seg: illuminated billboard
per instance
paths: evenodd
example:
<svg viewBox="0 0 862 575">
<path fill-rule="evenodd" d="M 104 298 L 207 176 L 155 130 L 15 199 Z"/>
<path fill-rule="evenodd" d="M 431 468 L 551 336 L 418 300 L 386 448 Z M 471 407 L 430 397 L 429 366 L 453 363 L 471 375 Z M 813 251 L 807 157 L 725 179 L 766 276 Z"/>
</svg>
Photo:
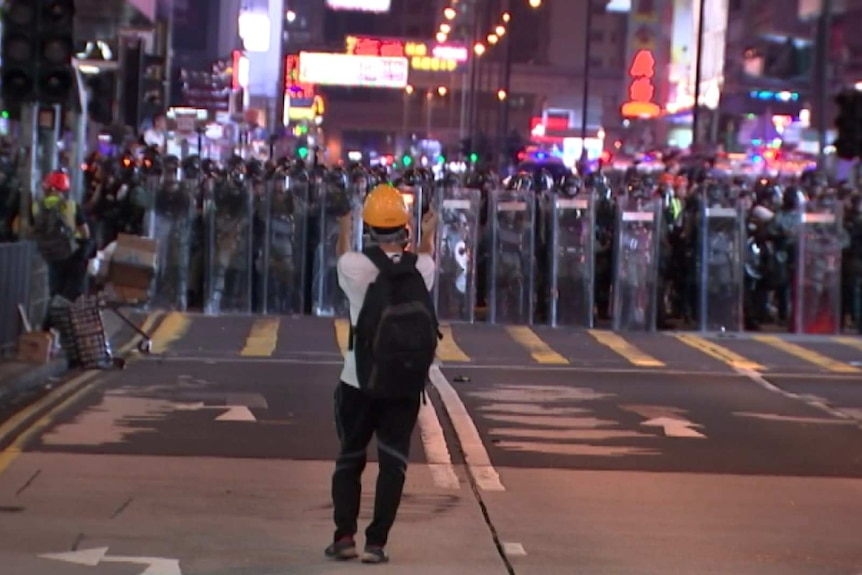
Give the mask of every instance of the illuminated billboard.
<svg viewBox="0 0 862 575">
<path fill-rule="evenodd" d="M 391 6 L 391 0 L 326 0 L 326 6 L 332 10 L 359 11 L 377 13 L 385 13 L 389 11 Z"/>
<path fill-rule="evenodd" d="M 301 52 L 299 62 L 299 82 L 306 84 L 404 89 L 408 83 L 409 62 L 406 57 L 380 56 L 366 56 L 347 54 Z"/>
<path fill-rule="evenodd" d="M 633 0 L 629 21 L 629 29 L 626 51 L 627 55 L 623 105 L 621 109 L 622 116 L 626 118 L 654 118 L 660 115 L 662 107 L 661 103 L 665 88 L 660 80 L 665 73 L 667 58 L 663 40 L 665 23 L 663 17 L 667 6 L 664 0 Z"/>
<path fill-rule="evenodd" d="M 457 69 L 458 65 L 467 61 L 469 56 L 469 51 L 466 45 L 454 43 L 439 43 L 393 38 L 383 38 L 348 36 L 346 40 L 346 53 L 355 55 L 393 57 L 404 57 L 409 59 L 411 69 L 425 71 L 453 71 Z"/>
</svg>

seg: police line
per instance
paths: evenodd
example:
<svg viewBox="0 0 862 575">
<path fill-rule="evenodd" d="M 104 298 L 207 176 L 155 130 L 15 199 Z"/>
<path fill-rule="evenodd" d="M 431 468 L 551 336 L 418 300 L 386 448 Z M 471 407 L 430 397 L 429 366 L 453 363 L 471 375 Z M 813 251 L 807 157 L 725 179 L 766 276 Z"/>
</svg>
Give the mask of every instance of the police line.
<svg viewBox="0 0 862 575">
<path fill-rule="evenodd" d="M 438 215 L 435 257 L 439 268 L 434 294 L 440 320 L 474 322 L 484 308 L 488 323 L 594 327 L 598 303 L 609 301 L 614 331 L 654 331 L 665 293 L 659 267 L 663 251 L 662 198 L 624 197 L 616 201 L 612 237 L 603 238 L 596 223 L 597 203 L 591 194 L 538 194 L 529 190 L 478 190 L 434 182 L 401 190 L 414 217 L 412 243 L 419 240 L 421 214 L 432 208 Z M 259 181 L 225 179 L 187 182 L 169 178 L 153 182 L 156 201 L 147 218 L 147 233 L 159 241 L 160 265 L 153 304 L 183 311 L 197 302 L 206 313 L 312 314 L 327 317 L 347 315 L 347 302 L 337 283 L 336 268 L 340 217 L 352 212 L 355 232 L 351 248 L 359 251 L 367 242 L 361 223 L 362 202 L 369 182 L 286 176 Z M 694 278 L 697 296 L 693 305 L 697 327 L 703 331 L 742 331 L 758 273 L 751 262 L 751 246 L 746 229 L 747 214 L 741 206 L 704 204 L 699 217 L 695 270 L 686 270 Z M 835 207 L 811 203 L 799 213 L 798 240 L 790 289 L 793 300 L 792 332 L 835 332 L 841 324 L 842 217 Z"/>
</svg>

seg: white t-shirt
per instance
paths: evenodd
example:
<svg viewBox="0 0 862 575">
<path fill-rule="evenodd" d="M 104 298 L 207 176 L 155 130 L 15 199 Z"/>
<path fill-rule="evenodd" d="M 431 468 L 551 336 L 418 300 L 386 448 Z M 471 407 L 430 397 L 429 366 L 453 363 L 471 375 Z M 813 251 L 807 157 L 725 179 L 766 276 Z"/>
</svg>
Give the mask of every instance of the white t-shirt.
<svg viewBox="0 0 862 575">
<path fill-rule="evenodd" d="M 374 282 L 379 272 L 375 264 L 366 256 L 359 252 L 347 252 L 338 259 L 337 266 L 337 272 L 339 285 L 346 295 L 349 302 L 350 324 L 355 326 L 369 285 Z M 416 266 L 423 278 L 429 292 L 433 287 L 435 276 L 435 263 L 429 255 L 420 254 L 417 259 Z M 356 372 L 356 365 L 354 352 L 350 350 L 345 353 L 344 365 L 341 375 L 341 381 L 358 389 L 359 384 Z M 386 253 L 391 259 L 401 254 L 395 253 Z"/>
</svg>

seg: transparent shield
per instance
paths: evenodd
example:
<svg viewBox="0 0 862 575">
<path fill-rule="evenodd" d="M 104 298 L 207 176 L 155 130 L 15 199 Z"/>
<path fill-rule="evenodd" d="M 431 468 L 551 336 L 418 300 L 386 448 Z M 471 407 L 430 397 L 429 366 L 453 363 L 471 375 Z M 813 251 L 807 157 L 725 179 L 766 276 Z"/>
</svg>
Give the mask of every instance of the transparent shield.
<svg viewBox="0 0 862 575">
<path fill-rule="evenodd" d="M 356 208 L 357 199 L 354 189 L 340 187 L 332 184 L 320 183 L 316 213 L 317 225 L 316 243 L 312 268 L 312 308 L 314 315 L 321 317 L 347 317 L 349 309 L 346 297 L 338 284 L 337 272 L 338 242 L 341 232 L 340 218 L 348 214 L 353 213 L 353 232 L 348 249 L 358 251 L 362 248 L 361 220 L 357 213 L 362 214 Z"/>
<path fill-rule="evenodd" d="M 549 322 L 552 326 L 577 326 L 589 328 L 593 326 L 594 293 L 594 267 L 595 213 L 593 201 L 587 196 L 574 198 L 554 197 L 549 204 L 549 217 L 548 222 L 550 235 L 548 244 L 549 256 L 548 284 Z"/>
<path fill-rule="evenodd" d="M 207 259 L 207 290 L 204 313 L 216 315 L 223 313 L 252 313 L 253 253 L 253 186 L 245 182 L 226 178 L 215 181 L 206 215 Z"/>
<path fill-rule="evenodd" d="M 843 238 L 842 215 L 840 206 L 820 206 L 809 203 L 802 214 L 799 227 L 796 272 L 793 294 L 794 298 L 793 328 L 796 333 L 819 334 L 837 334 L 841 328 L 841 280 Z"/>
<path fill-rule="evenodd" d="M 155 194 L 155 199 L 152 220 L 152 236 L 158 243 L 158 265 L 152 302 L 155 306 L 180 311 L 186 311 L 188 307 L 188 297 L 190 290 L 190 271 L 192 267 L 192 251 L 195 211 L 195 182 L 172 182 L 165 182 Z"/>
<path fill-rule="evenodd" d="M 171 181 L 165 181 L 158 176 L 148 176 L 139 184 L 132 186 L 129 200 L 130 210 L 133 214 L 136 212 L 140 214 L 141 220 L 141 231 L 143 236 L 152 239 L 156 239 L 156 230 L 158 215 L 156 203 L 159 194 L 162 188 L 170 185 Z"/>
<path fill-rule="evenodd" d="M 661 224 L 661 203 L 630 198 L 621 201 L 618 206 L 617 221 L 617 231 L 615 241 L 615 274 L 613 288 L 613 327 L 615 331 L 654 331 L 656 326 L 658 261 L 660 241 L 659 231 Z"/>
<path fill-rule="evenodd" d="M 428 193 L 418 186 L 411 188 L 406 188 L 401 191 L 405 204 L 411 216 L 409 224 L 410 238 L 408 247 L 408 251 L 415 251 L 421 240 L 421 221 L 423 210 L 423 205 L 427 206 L 426 202 L 429 200 Z"/>
<path fill-rule="evenodd" d="M 480 196 L 480 190 L 457 188 L 440 188 L 436 204 L 438 219 L 436 242 L 436 255 L 437 275 L 434 288 L 434 295 L 438 316 L 441 320 L 475 322 L 476 288 L 476 263 L 475 256 L 478 245 Z"/>
<path fill-rule="evenodd" d="M 743 309 L 744 293 L 744 264 L 746 241 L 744 214 L 740 208 L 724 207 L 708 207 L 703 210 L 700 231 L 699 284 L 699 308 L 698 313 L 699 327 L 701 331 L 742 331 L 744 327 Z"/>
<path fill-rule="evenodd" d="M 535 268 L 535 197 L 532 191 L 508 190 L 494 190 L 489 205 L 490 258 L 489 263 L 488 319 L 490 323 L 532 324 L 534 314 Z"/>
<path fill-rule="evenodd" d="M 304 309 L 305 261 L 307 234 L 308 182 L 293 182 L 288 178 L 277 178 L 267 182 L 261 205 L 260 225 L 261 229 L 261 247 L 257 255 L 258 259 L 256 267 L 259 271 L 258 290 L 258 301 L 261 312 L 265 314 L 302 314 Z"/>
</svg>

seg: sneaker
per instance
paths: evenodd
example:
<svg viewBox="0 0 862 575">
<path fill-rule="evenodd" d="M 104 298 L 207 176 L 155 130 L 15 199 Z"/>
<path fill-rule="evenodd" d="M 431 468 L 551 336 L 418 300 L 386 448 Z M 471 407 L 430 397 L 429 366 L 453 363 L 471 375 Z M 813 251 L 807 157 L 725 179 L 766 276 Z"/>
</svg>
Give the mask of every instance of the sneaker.
<svg viewBox="0 0 862 575">
<path fill-rule="evenodd" d="M 325 553 L 326 557 L 340 561 L 345 561 L 357 558 L 358 556 L 354 539 L 350 536 L 345 536 L 334 542 L 325 549 Z"/>
<path fill-rule="evenodd" d="M 366 564 L 379 564 L 388 562 L 389 559 L 385 552 L 383 547 L 372 545 L 366 545 L 361 561 Z"/>
</svg>

